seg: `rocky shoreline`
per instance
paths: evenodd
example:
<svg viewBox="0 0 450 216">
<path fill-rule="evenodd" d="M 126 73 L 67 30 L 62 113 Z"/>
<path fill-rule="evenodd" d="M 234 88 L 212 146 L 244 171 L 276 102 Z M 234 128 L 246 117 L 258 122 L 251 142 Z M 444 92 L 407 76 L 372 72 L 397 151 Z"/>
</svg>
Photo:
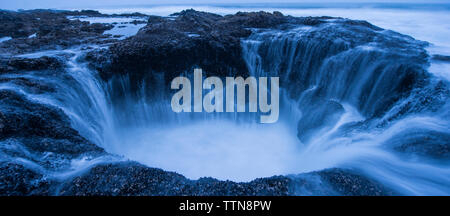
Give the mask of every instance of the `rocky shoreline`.
<svg viewBox="0 0 450 216">
<path fill-rule="evenodd" d="M 93 11 L 67 11 L 34 10 L 16 12 L 0 10 L 0 36 L 13 38 L 0 43 L 0 75 L 19 74 L 47 74 L 64 76 L 67 59 L 73 56 L 43 56 L 30 58 L 19 55 L 48 50 L 59 50 L 80 46 L 88 52 L 83 57 L 90 68 L 99 72 L 100 77 L 106 81 L 117 75 L 127 74 L 136 86 L 143 79 L 150 79 L 149 74 L 164 73 L 166 81 L 183 72 L 200 66 L 211 75 L 248 75 L 249 71 L 242 57 L 241 39 L 249 36 L 254 28 L 289 28 L 294 25 L 313 26 L 323 23 L 330 19 L 337 19 L 343 26 L 360 26 L 377 31 L 381 29 L 367 22 L 327 17 L 298 17 L 285 16 L 278 12 L 239 13 L 225 16 L 191 10 L 185 10 L 169 18 L 137 14 L 106 15 Z M 397 192 L 362 174 L 356 170 L 335 168 L 303 174 L 262 178 L 245 183 L 239 183 L 206 178 L 191 180 L 179 174 L 145 166 L 133 161 L 104 161 L 94 164 L 81 173 L 74 174 L 64 178 L 56 178 L 53 174 L 69 168 L 71 161 L 81 157 L 91 158 L 112 156 L 103 149 L 85 138 L 73 128 L 67 115 L 60 109 L 34 101 L 10 89 L 2 88 L 0 94 L 0 148 L 2 153 L 0 165 L 0 195 L 231 195 L 397 195 Z M 67 18 L 69 16 L 106 17 L 148 17 L 148 23 L 134 36 L 121 40 L 103 32 L 114 28 L 112 24 L 91 23 Z M 38 95 L 43 93 L 56 91 L 55 87 L 21 77 L 0 77 L 0 83 L 12 83 Z"/>
</svg>

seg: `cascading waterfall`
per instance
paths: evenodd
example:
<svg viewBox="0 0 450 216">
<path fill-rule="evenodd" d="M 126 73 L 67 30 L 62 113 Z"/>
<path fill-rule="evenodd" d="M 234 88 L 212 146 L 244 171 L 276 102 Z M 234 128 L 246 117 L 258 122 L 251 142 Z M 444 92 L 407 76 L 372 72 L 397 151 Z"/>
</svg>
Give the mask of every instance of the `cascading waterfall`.
<svg viewBox="0 0 450 216">
<path fill-rule="evenodd" d="M 284 115 L 281 114 L 279 123 L 267 125 L 259 124 L 259 113 L 177 113 L 173 112 L 170 106 L 171 95 L 167 90 L 162 77 L 157 81 L 156 88 L 147 88 L 146 84 L 141 84 L 140 90 L 133 94 L 129 94 L 131 91 L 129 78 L 125 76 L 113 78 L 108 84 L 111 95 L 120 95 L 113 107 L 115 115 L 116 129 L 114 138 L 106 143 L 117 143 L 104 147 L 109 151 L 143 163 L 150 166 L 162 168 L 171 171 L 176 171 L 190 178 L 196 179 L 204 176 L 241 181 L 249 181 L 259 177 L 271 176 L 275 174 L 286 174 L 295 172 L 294 160 L 301 147 L 300 143 L 296 136 L 296 122 L 299 118 L 298 110 L 283 93 L 280 102 L 284 104 L 281 108 Z M 145 91 L 150 89 L 157 89 L 157 95 Z"/>
<path fill-rule="evenodd" d="M 97 77 L 95 73 L 87 68 L 85 63 L 79 60 L 84 53 L 78 48 L 73 49 L 50 51 L 46 51 L 21 55 L 17 56 L 23 58 L 38 58 L 44 56 L 48 56 L 59 58 L 66 63 L 67 67 L 62 71 L 34 71 L 23 73 L 17 73 L 3 74 L 1 78 L 12 79 L 23 79 L 38 83 L 43 86 L 51 86 L 52 90 L 48 91 L 37 91 L 24 85 L 13 83 L 15 82 L 5 82 L 0 84 L 0 89 L 16 92 L 17 94 L 22 95 L 29 101 L 60 109 L 70 118 L 72 127 L 79 131 L 80 134 L 99 146 L 103 146 L 105 142 L 104 138 L 108 136 L 113 136 L 114 129 L 110 128 L 114 126 L 107 90 L 104 92 L 104 83 Z M 97 156 L 89 155 L 85 155 L 65 161 L 65 158 L 57 158 L 51 159 L 51 153 L 39 154 L 29 152 L 26 148 L 20 147 L 23 144 L 17 144 L 18 151 L 27 157 L 14 157 L 4 153 L 1 154 L 2 160 L 13 161 L 44 173 L 47 178 L 51 179 L 64 180 L 80 174 L 97 164 L 106 162 L 122 160 L 122 158 L 112 155 L 103 155 Z M 48 156 L 54 163 L 60 165 L 53 167 L 45 167 L 37 161 L 46 160 Z M 10 145 L 8 142 L 2 144 Z"/>
<path fill-rule="evenodd" d="M 428 64 L 422 57 L 427 54 L 420 52 L 423 43 L 406 36 L 384 30 L 378 30 L 370 34 L 366 28 L 357 29 L 354 34 L 334 22 L 316 27 L 296 27 L 289 30 L 257 30 L 248 38 L 242 41 L 243 56 L 251 76 L 279 76 L 281 84 L 280 117 L 276 124 L 259 124 L 254 120 L 258 115 L 246 113 L 173 113 L 170 108 L 170 95 L 162 74 L 156 74 L 152 93 L 147 92 L 149 84 L 142 82 L 138 92 L 132 92 L 128 76 L 117 76 L 105 83 L 78 58 L 84 54 L 79 50 L 61 51 L 74 56 L 68 60 L 67 73 L 57 76 L 21 75 L 51 83 L 58 90 L 54 93 L 37 95 L 22 91 L 29 97 L 42 103 L 61 108 L 70 118 L 74 127 L 85 137 L 110 152 L 155 167 L 178 172 L 193 179 L 205 176 L 238 181 L 248 181 L 258 177 L 293 174 L 338 167 L 354 169 L 377 180 L 403 194 L 432 194 L 437 195 L 450 193 L 450 171 L 446 158 L 433 157 L 433 149 L 422 154 L 427 145 L 439 147 L 439 142 L 448 142 L 450 128 L 448 107 L 448 81 L 432 76 L 426 72 Z M 2 85 L 2 88 L 13 88 L 17 90 L 16 86 Z M 409 144 L 422 144 L 410 149 Z"/>
<path fill-rule="evenodd" d="M 251 73 L 256 75 L 279 74 L 287 89 L 287 93 L 300 109 L 303 116 L 298 125 L 300 139 L 304 147 L 296 157 L 297 172 L 308 172 L 333 167 L 343 167 L 357 170 L 405 194 L 449 194 L 450 170 L 446 159 L 431 160 L 426 157 L 414 156 L 394 151 L 396 147 L 409 144 L 413 140 L 425 146 L 439 146 L 448 136 L 450 125 L 448 121 L 448 83 L 435 77 L 425 78 L 430 75 L 424 73 L 428 63 L 419 60 L 418 56 L 404 51 L 415 49 L 419 43 L 406 36 L 384 30 L 379 31 L 380 36 L 372 36 L 377 43 L 373 42 L 356 45 L 343 34 L 338 38 L 324 34 L 316 35 L 321 28 L 337 34 L 341 31 L 345 31 L 332 24 L 316 28 L 294 28 L 287 32 L 278 30 L 266 31 L 254 34 L 243 42 L 244 53 Z M 412 47 L 383 47 L 382 41 L 403 40 L 396 44 L 408 44 Z M 435 105 L 431 100 L 435 95 L 443 105 L 432 112 L 422 111 Z M 433 140 L 422 137 L 415 133 L 436 134 L 442 137 Z M 441 96 L 436 89 L 446 88 Z M 329 38 L 314 39 L 324 35 Z M 430 101 L 422 101 L 423 97 L 427 97 Z M 432 96 L 425 94 L 437 94 Z M 423 78 L 428 81 L 419 80 Z"/>
</svg>

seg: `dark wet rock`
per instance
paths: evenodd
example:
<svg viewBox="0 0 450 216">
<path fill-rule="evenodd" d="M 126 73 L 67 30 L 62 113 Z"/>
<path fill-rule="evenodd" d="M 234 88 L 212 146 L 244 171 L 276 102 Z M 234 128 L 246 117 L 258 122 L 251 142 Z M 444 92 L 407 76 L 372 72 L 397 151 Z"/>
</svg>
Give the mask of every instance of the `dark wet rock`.
<svg viewBox="0 0 450 216">
<path fill-rule="evenodd" d="M 258 52 L 262 59 L 261 67 L 265 72 L 278 75 L 281 79 L 280 84 L 286 88 L 292 98 L 298 98 L 306 92 L 311 99 L 310 103 L 313 107 L 317 98 L 330 99 L 341 101 L 358 101 L 353 104 L 365 118 L 380 118 L 400 100 L 407 97 L 415 90 L 428 85 L 430 76 L 426 70 L 428 63 L 428 55 L 425 49 L 427 43 L 392 31 L 379 29 L 360 21 L 350 21 L 343 19 L 334 19 L 329 22 L 300 32 L 294 28 L 278 31 L 273 34 L 254 34 L 249 39 L 263 41 L 258 48 Z"/>
<path fill-rule="evenodd" d="M 387 188 L 380 183 L 374 180 L 368 178 L 351 170 L 346 170 L 334 168 L 317 172 L 321 179 L 333 188 L 339 195 L 352 196 L 381 196 L 396 195 L 397 193 L 391 189 Z"/>
<path fill-rule="evenodd" d="M 60 109 L 29 101 L 24 96 L 12 91 L 6 90 L 0 91 L 0 120 L 1 126 L 0 140 L 11 138 L 20 138 L 25 146 L 31 151 L 40 152 L 53 152 L 59 154 L 65 154 L 74 157 L 87 153 L 102 153 L 103 149 L 90 142 L 81 136 L 76 130 L 71 127 L 69 119 Z"/>
<path fill-rule="evenodd" d="M 290 193 L 296 196 L 336 196 L 340 194 L 333 189 L 328 183 L 323 181 L 321 177 L 315 172 L 310 173 L 305 173 L 294 175 L 287 175 L 291 180 L 290 187 Z"/>
<path fill-rule="evenodd" d="M 399 119 L 405 115 L 409 113 L 428 113 L 433 113 L 443 109 L 445 105 L 450 97 L 450 89 L 447 83 L 442 80 L 434 83 L 426 83 L 429 85 L 421 84 L 424 86 L 421 88 L 416 88 L 403 103 L 399 104 L 396 109 L 392 110 L 392 114 L 385 117 L 385 121 L 380 122 L 378 126 L 385 126 L 388 122 Z"/>
<path fill-rule="evenodd" d="M 55 88 L 46 83 L 41 82 L 38 80 L 29 79 L 21 77 L 17 77 L 13 78 L 0 78 L 0 83 L 9 83 L 21 87 L 27 91 L 33 94 L 42 94 L 51 92 L 55 92 Z"/>
<path fill-rule="evenodd" d="M 368 22 L 363 20 L 359 20 L 343 19 L 339 20 L 339 21 L 347 25 L 356 26 L 360 26 L 367 27 L 373 30 L 378 31 L 383 30 L 383 29 Z"/>
<path fill-rule="evenodd" d="M 27 37 L 35 33 L 37 33 L 40 28 L 51 28 L 51 26 L 58 27 L 64 27 L 64 28 L 68 26 L 73 27 L 73 25 L 78 25 L 82 23 L 78 21 L 67 20 L 67 16 L 98 17 L 104 17 L 109 15 L 102 14 L 97 11 L 88 10 L 76 11 L 52 10 L 38 9 L 36 10 L 21 10 L 17 12 L 15 11 L 0 10 L 0 21 L 2 28 L 0 28 L 0 37 L 9 36 L 14 38 Z"/>
<path fill-rule="evenodd" d="M 140 24 L 145 24 L 148 22 L 141 20 L 134 20 L 130 22 L 128 22 L 135 25 Z"/>
<path fill-rule="evenodd" d="M 99 12 L 94 10 L 81 10 L 79 11 L 58 11 L 61 13 L 71 16 L 86 16 L 95 17 L 99 17 L 108 16 Z"/>
<path fill-rule="evenodd" d="M 47 179 L 44 174 L 48 171 L 57 171 L 69 167 L 72 159 L 85 156 L 96 157 L 106 154 L 103 149 L 82 137 L 72 126 L 67 116 L 59 109 L 51 106 L 30 101 L 23 95 L 14 91 L 8 90 L 0 90 L 0 152 L 4 158 L 17 158 L 17 164 L 4 162 L 0 166 L 0 195 L 47 195 L 54 192 L 54 188 L 50 188 L 56 186 L 56 181 Z"/>
<path fill-rule="evenodd" d="M 32 10 L 18 12 L 0 11 L 0 36 L 10 36 L 14 39 L 0 43 L 1 54 L 14 54 L 40 50 L 65 48 L 80 44 L 114 44 L 108 49 L 97 49 L 86 46 L 82 50 L 93 50 L 84 56 L 92 68 L 96 69 L 105 80 L 112 81 L 114 76 L 127 75 L 136 87 L 155 76 L 162 76 L 167 80 L 201 66 L 207 76 L 248 75 L 248 71 L 242 56 L 241 39 L 249 37 L 253 28 L 289 30 L 299 25 L 321 27 L 307 33 L 295 46 L 302 51 L 293 61 L 298 65 L 287 77 L 286 65 L 281 64 L 278 72 L 290 84 L 288 90 L 293 97 L 317 84 L 317 76 L 325 60 L 335 56 L 330 65 L 338 67 L 349 62 L 339 58 L 340 53 L 353 51 L 358 47 L 366 47 L 370 52 L 354 55 L 353 68 L 360 68 L 360 63 L 366 60 L 373 62 L 380 59 L 391 59 L 392 62 L 381 62 L 373 74 L 382 74 L 384 65 L 392 66 L 380 84 L 381 92 L 371 92 L 377 80 L 373 76 L 361 95 L 361 103 L 355 105 L 370 117 L 379 117 L 392 107 L 399 99 L 411 96 L 409 103 L 405 103 L 390 120 L 400 118 L 404 113 L 417 112 L 431 112 L 441 109 L 449 94 L 445 83 L 440 82 L 434 86 L 411 93 L 418 86 L 423 87 L 429 84 L 423 68 L 427 63 L 428 57 L 424 49 L 425 44 L 400 34 L 379 28 L 367 22 L 327 17 L 296 17 L 285 16 L 280 13 L 254 12 L 223 16 L 191 10 L 182 11 L 169 18 L 165 17 L 149 16 L 148 23 L 137 35 L 121 41 L 114 40 L 102 33 L 113 26 L 105 24 L 91 24 L 77 20 L 69 20 L 65 16 L 85 16 L 108 17 L 95 11 L 73 11 Z M 7 157 L 18 158 L 40 167 L 36 170 L 22 164 L 0 162 L 0 195 L 45 195 L 49 194 L 68 195 L 397 195 L 393 191 L 365 175 L 352 170 L 332 169 L 291 176 L 278 176 L 256 179 L 245 184 L 208 178 L 190 180 L 179 174 L 145 166 L 134 162 L 105 163 L 96 165 L 81 174 L 70 179 L 47 181 L 46 170 L 58 170 L 62 167 L 68 167 L 72 159 L 88 156 L 108 155 L 104 150 L 82 137 L 71 125 L 68 117 L 58 108 L 29 100 L 25 95 L 11 90 L 0 90 L 0 149 Z M 298 128 L 300 138 L 306 141 L 311 134 L 322 126 L 334 124 L 343 112 L 342 105 L 325 97 L 331 90 L 321 82 L 315 93 L 311 97 L 311 107 L 305 109 Z M 417 135 L 395 148 L 399 151 L 419 153 L 448 159 L 448 134 L 428 133 Z M 65 66 L 60 59 L 52 57 L 29 58 L 3 57 L 0 61 L 0 73 L 20 74 L 29 71 L 41 71 L 49 70 L 56 73 Z M 27 93 L 42 94 L 56 91 L 54 87 L 32 79 L 1 76 L 0 82 L 22 87 Z M 275 57 L 267 52 L 273 44 L 267 39 L 258 50 L 265 60 Z M 351 86 L 353 77 L 357 77 L 357 71 L 351 70 L 344 86 Z M 369 121 L 349 124 L 348 130 L 369 125 Z M 336 73 L 324 74 L 326 81 L 337 80 Z M 339 92 L 335 97 L 344 101 L 349 92 Z M 273 60 L 261 66 L 267 70 L 273 68 Z M 308 62 L 303 59 L 305 52 L 311 57 Z M 371 93 L 375 94 L 377 100 L 369 101 Z M 332 18 L 337 25 L 326 25 Z M 145 16 L 141 14 L 126 14 L 122 16 Z M 395 82 L 383 82 L 391 79 Z"/>
<path fill-rule="evenodd" d="M 244 195 L 263 196 L 276 196 L 289 195 L 289 189 L 290 179 L 286 177 L 282 176 L 275 176 L 267 178 L 258 178 L 250 182 L 246 183 L 238 183 L 230 181 L 220 181 L 216 179 L 212 178 L 202 178 L 196 181 L 191 182 L 191 184 L 187 185 L 183 193 L 197 195 L 218 196 L 222 195 L 231 196 L 240 196 Z"/>
<path fill-rule="evenodd" d="M 16 85 L 21 87 L 29 92 L 33 94 L 41 94 L 45 93 L 54 92 L 55 91 L 54 87 L 36 80 L 29 79 L 20 77 L 12 78 L 4 78 L 0 77 L 0 83 L 8 83 Z"/>
<path fill-rule="evenodd" d="M 15 57 L 7 59 L 0 59 L 0 73 L 16 71 L 20 71 L 27 70 L 25 71 L 42 70 L 52 70 L 61 69 L 65 65 L 63 61 L 60 59 L 54 57 L 42 56 L 44 57 L 34 58 L 25 58 Z"/>
<path fill-rule="evenodd" d="M 271 13 L 263 12 L 240 13 L 224 16 L 192 10 L 186 10 L 175 14 L 170 18 L 150 16 L 147 26 L 143 27 L 136 35 L 111 46 L 108 52 L 101 51 L 90 54 L 92 62 L 92 66 L 99 71 L 103 78 L 108 79 L 115 74 L 128 74 L 133 84 L 144 79 L 144 77 L 157 73 L 163 73 L 166 81 L 170 81 L 174 77 L 185 72 L 189 72 L 194 68 L 198 67 L 203 69 L 207 75 L 223 76 L 228 75 L 236 75 L 248 76 L 247 67 L 242 57 L 241 39 L 247 37 L 251 34 L 250 28 L 273 28 L 285 24 L 291 23 L 307 25 L 316 25 L 323 22 L 322 18 L 296 18 L 285 16 L 278 12 Z M 102 57 L 93 57 L 97 55 Z"/>
<path fill-rule="evenodd" d="M 49 191 L 51 183 L 43 179 L 43 175 L 36 172 L 23 166 L 23 165 L 7 162 L 0 162 L 0 193 L 3 197 L 4 195 L 11 196 L 36 195 L 49 195 Z"/>
<path fill-rule="evenodd" d="M 335 196 L 377 196 L 398 195 L 397 192 L 384 186 L 379 182 L 369 178 L 362 174 L 350 169 L 332 168 L 308 173 L 304 173 L 296 175 L 291 175 L 287 176 L 291 179 L 290 191 L 295 195 Z"/>
<path fill-rule="evenodd" d="M 60 195 L 163 195 L 198 195 L 215 196 L 219 195 L 232 196 L 253 196 L 262 196 L 311 195 L 392 195 L 396 193 L 391 190 L 387 189 L 377 182 L 369 179 L 350 170 L 336 169 L 332 169 L 294 176 L 275 176 L 267 178 L 259 178 L 246 183 L 238 183 L 230 181 L 222 181 L 212 178 L 201 178 L 197 180 L 190 180 L 176 173 L 164 171 L 160 169 L 152 168 L 147 167 L 134 162 L 120 162 L 120 163 L 97 165 L 88 172 L 69 181 L 63 184 Z"/>
<path fill-rule="evenodd" d="M 104 78 L 108 77 L 109 78 L 110 78 L 112 74 L 109 70 L 112 70 L 108 67 L 111 67 L 111 58 L 112 54 L 110 50 L 108 49 L 95 49 L 93 50 L 88 52 L 84 55 L 84 59 L 89 62 L 89 67 L 102 73 L 100 75 Z"/>
<path fill-rule="evenodd" d="M 436 54 L 432 56 L 432 60 L 440 61 L 445 62 L 450 62 L 450 56 Z"/>
<path fill-rule="evenodd" d="M 74 158 L 79 156 L 88 154 L 93 155 L 100 155 L 104 153 L 102 148 L 99 147 L 88 141 L 78 137 L 74 136 L 74 138 L 60 139 L 62 138 L 54 139 L 56 138 L 38 137 L 29 137 L 21 139 L 21 142 L 31 151 L 43 153 L 54 152 L 52 153 L 67 155 L 71 158 Z"/>
<path fill-rule="evenodd" d="M 32 10 L 30 11 L 22 11 L 18 12 L 10 11 L 0 11 L 0 37 L 11 36 L 13 39 L 0 43 L 0 51 L 4 54 L 12 54 L 36 51 L 46 49 L 54 49 L 65 48 L 76 45 L 87 43 L 105 43 L 109 41 L 100 40 L 109 37 L 101 34 L 105 31 L 114 27 L 109 24 L 103 24 L 97 23 L 89 24 L 89 22 L 82 22 L 78 20 L 68 20 L 67 16 L 81 15 L 88 16 L 99 15 L 98 13 L 88 11 L 74 12 L 47 10 Z"/>
<path fill-rule="evenodd" d="M 114 14 L 108 15 L 111 17 L 148 17 L 150 16 L 142 13 L 136 12 L 132 12 L 134 13 L 128 13 Z M 103 13 L 102 15 L 104 15 Z"/>
<path fill-rule="evenodd" d="M 245 63 L 241 57 L 240 38 L 248 36 L 250 31 L 228 23 L 221 16 L 208 13 L 192 11 L 187 11 L 182 13 L 174 20 L 158 17 L 150 17 L 147 26 L 141 29 L 136 36 L 113 45 L 110 49 L 112 56 L 110 65 L 102 65 L 101 74 L 105 77 L 109 77 L 111 73 L 129 74 L 138 80 L 145 76 L 154 72 L 164 72 L 168 81 L 178 75 L 195 67 L 201 67 L 209 74 L 225 75 L 228 74 L 243 74 L 247 73 Z"/>
<path fill-rule="evenodd" d="M 134 163 L 119 163 L 115 164 L 98 165 L 90 170 L 84 175 L 76 177 L 69 182 L 65 183 L 60 191 L 59 190 L 60 195 L 154 195 L 175 194 L 177 190 L 177 186 L 183 185 L 187 180 L 182 176 L 178 174 L 162 171 L 164 170 L 150 168 Z"/>
<path fill-rule="evenodd" d="M 5 163 L 0 166 L 0 172 L 5 183 L 0 189 L 0 193 L 6 195 L 27 195 L 40 194 L 88 196 L 109 196 L 114 195 L 131 196 L 164 196 L 168 195 L 221 196 L 262 196 L 311 195 L 350 195 L 354 196 L 369 195 L 395 195 L 395 192 L 370 179 L 350 170 L 340 169 L 332 169 L 292 176 L 275 176 L 267 178 L 259 178 L 247 183 L 238 183 L 230 181 L 222 181 L 212 178 L 201 178 L 197 180 L 190 180 L 176 173 L 154 168 L 150 168 L 135 162 L 119 162 L 96 165 L 85 173 L 63 182 L 42 180 L 42 175 L 21 165 Z"/>
<path fill-rule="evenodd" d="M 239 12 L 234 15 L 229 15 L 225 16 L 226 22 L 232 24 L 246 28 L 266 28 L 275 27 L 281 24 L 288 22 L 288 18 L 279 12 L 270 13 L 262 11 L 260 12 Z"/>
<path fill-rule="evenodd" d="M 359 105 L 361 106 L 365 115 L 373 118 L 382 117 L 400 101 L 405 98 L 410 96 L 416 94 L 417 89 L 420 89 L 426 86 L 429 82 L 430 74 L 425 70 L 423 66 L 415 65 L 406 61 L 400 63 L 400 59 L 395 66 L 396 68 L 390 71 L 390 75 L 385 75 L 382 79 L 383 84 L 379 86 L 377 91 L 373 91 L 377 99 L 373 97 L 372 101 L 361 101 Z M 371 91 L 367 91 L 362 95 L 366 96 Z M 399 112 L 397 117 L 402 117 Z M 422 63 L 426 65 L 426 62 Z M 361 104 L 365 103 L 365 105 Z"/>
<path fill-rule="evenodd" d="M 60 191 L 60 195 L 287 195 L 288 191 L 289 179 L 285 177 L 276 177 L 257 179 L 248 183 L 237 183 L 229 181 L 221 181 L 211 178 L 202 178 L 196 181 L 190 180 L 176 173 L 164 171 L 160 169 L 152 168 L 147 167 L 134 162 L 122 162 L 120 163 L 99 165 L 93 168 L 87 173 L 79 177 L 75 177 L 72 181 L 65 183 Z"/>
</svg>

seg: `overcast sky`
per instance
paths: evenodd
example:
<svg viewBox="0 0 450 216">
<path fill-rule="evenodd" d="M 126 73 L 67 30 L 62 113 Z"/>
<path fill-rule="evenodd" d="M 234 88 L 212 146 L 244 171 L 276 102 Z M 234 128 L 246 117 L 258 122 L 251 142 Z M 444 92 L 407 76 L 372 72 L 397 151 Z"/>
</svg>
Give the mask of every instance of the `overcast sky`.
<svg viewBox="0 0 450 216">
<path fill-rule="evenodd" d="M 205 0 L 167 0 L 163 1 L 153 0 L 73 0 L 69 1 L 57 0 L 0 0 L 0 9 L 8 9 L 12 10 L 21 9 L 50 8 L 56 9 L 75 8 L 103 7 L 112 6 L 124 6 L 139 5 L 162 4 L 161 1 L 165 4 L 183 4 L 187 5 L 200 4 L 205 4 L 205 5 L 217 3 L 219 1 Z M 233 0 L 221 0 L 220 3 L 260 3 L 273 2 L 271 3 L 280 2 L 292 2 L 297 3 L 306 2 L 313 3 L 322 2 L 320 3 L 329 2 L 373 2 L 411 2 L 416 3 L 425 2 L 429 3 L 430 2 L 441 3 L 450 2 L 450 0 L 379 0 L 364 0 L 360 1 L 352 0 L 315 0 L 317 1 L 308 0 L 304 1 L 300 0 Z"/>
</svg>

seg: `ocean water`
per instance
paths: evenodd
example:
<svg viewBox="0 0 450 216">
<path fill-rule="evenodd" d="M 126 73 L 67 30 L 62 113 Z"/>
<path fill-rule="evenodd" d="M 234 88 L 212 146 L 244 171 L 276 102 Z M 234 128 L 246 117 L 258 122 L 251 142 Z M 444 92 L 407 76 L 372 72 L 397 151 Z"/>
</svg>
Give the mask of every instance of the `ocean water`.
<svg viewBox="0 0 450 216">
<path fill-rule="evenodd" d="M 450 9 L 450 4 L 348 4 L 335 4 L 245 4 L 235 5 L 231 4 L 223 5 L 159 5 L 116 7 L 95 7 L 91 8 L 107 14 L 141 12 L 141 13 L 162 16 L 168 16 L 173 13 L 192 8 L 196 10 L 210 12 L 222 15 L 233 14 L 240 11 L 246 12 L 259 11 L 266 11 L 268 12 L 279 11 L 286 15 L 299 16 L 333 16 L 353 19 L 366 20 L 380 27 L 393 30 L 416 37 L 416 39 L 428 41 L 437 45 L 445 45 L 445 39 L 450 37 L 450 16 L 448 16 Z"/>
<path fill-rule="evenodd" d="M 450 55 L 450 21 L 450 3 L 433 4 L 377 3 L 349 3 L 345 4 L 341 3 L 271 3 L 251 4 L 229 4 L 203 5 L 199 4 L 189 5 L 166 5 L 162 4 L 158 5 L 126 6 L 95 7 L 91 8 L 107 14 L 140 12 L 146 14 L 162 16 L 168 16 L 176 12 L 191 8 L 200 11 L 204 11 L 222 15 L 233 14 L 240 11 L 247 12 L 266 11 L 268 12 L 279 11 L 286 15 L 297 16 L 330 16 L 361 20 L 365 20 L 373 24 L 382 28 L 396 31 L 430 43 L 428 50 L 430 54 Z M 436 65 L 431 65 L 430 71 L 443 78 L 448 78 L 450 75 L 448 64 L 436 63 Z"/>
<path fill-rule="evenodd" d="M 281 174 L 308 172 L 347 164 L 351 167 L 364 167 L 364 170 L 379 179 L 386 179 L 387 184 L 392 184 L 410 194 L 426 194 L 431 192 L 439 194 L 448 192 L 448 169 L 439 165 L 423 163 L 406 163 L 396 156 L 381 149 L 383 143 L 402 132 L 416 128 L 427 127 L 437 130 L 448 132 L 448 118 L 443 123 L 437 118 L 416 118 L 412 116 L 382 131 L 373 131 L 368 134 L 359 134 L 354 137 L 335 138 L 338 128 L 346 123 L 363 120 L 359 111 L 350 105 L 344 105 L 345 113 L 337 124 L 330 128 L 325 129 L 305 147 L 297 138 L 295 132 L 289 130 L 296 127 L 293 116 L 299 112 L 295 107 L 293 112 L 282 112 L 280 121 L 274 126 L 248 126 L 233 123 L 223 119 L 202 121 L 187 120 L 167 126 L 134 126 L 130 129 L 121 129 L 111 133 L 104 147 L 109 151 L 143 163 L 152 166 L 178 172 L 194 179 L 204 176 L 210 176 L 224 180 L 249 181 L 255 178 Z M 224 15 L 233 14 L 239 11 L 279 11 L 286 15 L 299 16 L 333 16 L 367 21 L 382 28 L 395 31 L 429 43 L 427 50 L 430 55 L 450 55 L 450 15 L 450 8 L 446 5 L 368 5 L 362 4 L 357 6 L 323 5 L 224 5 L 220 6 L 190 5 L 160 5 L 156 6 L 92 8 L 108 14 L 139 12 L 146 14 L 164 16 L 190 8 Z M 129 107 L 125 113 L 130 112 L 128 118 L 136 113 L 140 113 L 135 119 L 153 121 L 155 113 L 160 118 L 166 118 L 166 123 L 175 117 L 162 111 L 160 105 L 149 104 L 144 101 Z M 450 80 L 450 67 L 448 62 L 432 61 L 429 70 L 437 79 Z M 427 176 L 419 175 L 412 179 L 406 180 L 407 176 L 417 172 L 424 172 L 431 169 L 429 176 L 433 176 L 438 185 L 431 185 L 432 179 L 423 180 Z M 244 51 L 250 55 L 245 57 L 249 65 L 253 64 L 252 56 L 257 56 L 254 49 Z M 257 48 L 250 40 L 243 44 Z"/>
<path fill-rule="evenodd" d="M 68 61 L 68 71 L 75 83 L 56 77 L 32 77 L 59 84 L 61 92 L 42 96 L 28 93 L 31 98 L 62 108 L 71 119 L 74 127 L 85 137 L 112 153 L 150 166 L 180 173 L 191 179 L 209 176 L 223 180 L 248 181 L 261 177 L 302 173 L 337 167 L 354 168 L 395 189 L 403 194 L 414 195 L 450 195 L 450 171 L 448 161 L 399 153 L 392 150 L 394 144 L 401 144 L 422 135 L 450 134 L 448 105 L 434 113 L 409 113 L 388 124 L 383 124 L 384 120 L 396 115 L 404 104 L 416 104 L 415 97 L 403 98 L 390 110 L 365 128 L 347 132 L 349 125 L 357 125 L 366 120 L 365 112 L 372 110 L 369 98 L 375 100 L 401 81 L 401 77 L 392 76 L 383 80 L 383 72 L 390 73 L 397 62 L 388 55 L 372 55 L 371 51 L 385 47 L 370 46 L 360 46 L 341 53 L 321 62 L 321 66 L 313 69 L 316 80 L 307 80 L 306 87 L 296 99 L 289 98 L 286 89 L 282 89 L 279 120 L 276 124 L 264 125 L 246 121 L 248 116 L 199 114 L 195 115 L 181 115 L 171 112 L 169 105 L 170 100 L 149 100 L 144 83 L 138 100 L 126 98 L 122 106 L 115 106 L 111 97 L 118 89 L 130 94 L 130 80 L 120 76 L 120 87 L 99 79 L 78 57 L 84 54 L 79 50 L 65 50 L 75 56 Z M 445 5 L 371 5 L 363 4 L 351 6 L 331 5 L 229 5 L 161 5 L 155 6 L 90 8 L 105 13 L 141 12 L 147 14 L 165 16 L 190 8 L 224 15 L 244 11 L 279 11 L 286 15 L 299 16 L 334 16 L 368 21 L 377 26 L 404 34 L 429 43 L 427 50 L 430 55 L 450 55 L 449 49 L 450 27 L 449 7 Z M 261 64 L 271 61 L 274 72 L 283 61 L 288 65 L 286 73 L 299 73 L 297 62 L 307 67 L 313 55 L 329 48 L 319 41 L 307 40 L 310 32 L 319 31 L 321 27 L 337 31 L 345 31 L 331 22 L 320 27 L 303 27 L 284 32 L 273 30 L 256 32 L 242 42 L 243 56 L 252 75 L 261 76 L 268 72 L 262 69 Z M 331 90 L 326 92 L 328 101 L 342 105 L 342 113 L 335 123 L 326 123 L 314 133 L 311 139 L 302 141 L 298 139 L 297 128 L 302 111 L 314 110 L 308 114 L 314 116 L 317 107 L 310 107 L 311 97 L 319 88 Z M 416 90 L 430 95 L 429 90 L 450 80 L 450 63 L 441 61 L 431 61 L 428 71 L 433 75 L 433 82 Z M 127 27 L 112 29 L 110 33 L 126 37 L 135 34 L 142 25 L 136 26 L 129 24 L 130 19 L 116 18 L 80 18 L 89 22 L 122 23 Z M 381 31 L 380 36 L 392 40 L 400 37 L 402 42 L 416 44 L 407 36 Z M 88 159 L 80 158 L 71 165 L 84 169 L 92 165 Z M 305 55 L 282 50 L 294 50 L 299 44 L 303 45 Z M 355 72 L 352 67 L 357 61 L 364 65 Z M 270 55 L 264 56 L 257 50 L 263 46 Z M 413 54 L 405 53 L 404 57 L 412 64 Z M 18 89 L 27 93 L 18 87 L 5 84 L 2 88 Z M 372 89 L 363 86 L 381 82 Z M 364 93 L 369 95 L 368 99 L 359 96 Z M 39 53 L 22 57 L 36 57 Z M 398 48 L 393 47 L 391 52 L 398 52 Z M 354 94 L 345 94 L 349 89 Z M 341 72 L 334 78 L 335 71 Z M 398 73 L 406 72 L 399 69 Z"/>
</svg>

